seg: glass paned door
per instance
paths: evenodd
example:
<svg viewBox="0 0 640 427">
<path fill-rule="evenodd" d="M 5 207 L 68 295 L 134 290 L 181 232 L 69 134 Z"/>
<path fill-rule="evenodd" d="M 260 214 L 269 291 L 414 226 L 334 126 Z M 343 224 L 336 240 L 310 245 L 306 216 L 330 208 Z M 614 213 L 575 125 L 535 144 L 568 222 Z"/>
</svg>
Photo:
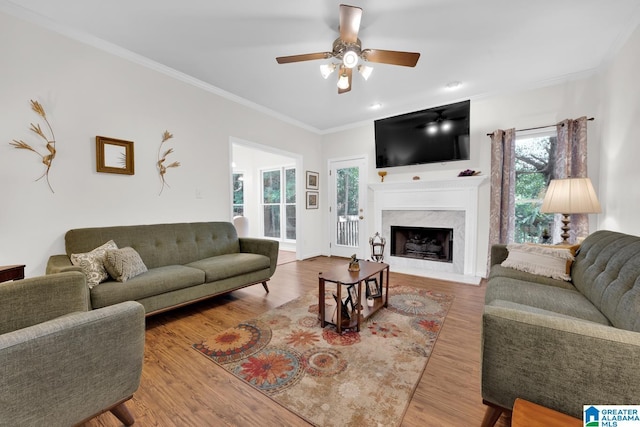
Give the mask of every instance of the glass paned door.
<svg viewBox="0 0 640 427">
<path fill-rule="evenodd" d="M 337 256 L 349 257 L 354 253 L 360 258 L 365 258 L 366 240 L 366 220 L 363 209 L 366 205 L 366 177 L 363 176 L 365 172 L 364 159 L 347 160 L 331 162 L 330 172 L 332 185 L 331 208 L 332 233 L 331 254 Z"/>
<path fill-rule="evenodd" d="M 280 170 L 272 170 L 270 171 L 263 171 L 262 176 L 263 186 L 263 208 L 264 230 L 264 237 L 280 238 L 280 212 L 281 190 Z"/>
<path fill-rule="evenodd" d="M 239 216 L 244 215 L 244 173 L 233 173 L 232 177 L 233 183 L 233 216 Z"/>
<path fill-rule="evenodd" d="M 281 168 L 277 169 L 262 171 L 262 195 L 264 236 L 289 241 L 295 241 L 296 237 L 296 172 L 295 168 Z"/>
<path fill-rule="evenodd" d="M 285 170 L 285 236 L 287 240 L 296 240 L 296 172 L 295 168 L 289 168 Z"/>
</svg>

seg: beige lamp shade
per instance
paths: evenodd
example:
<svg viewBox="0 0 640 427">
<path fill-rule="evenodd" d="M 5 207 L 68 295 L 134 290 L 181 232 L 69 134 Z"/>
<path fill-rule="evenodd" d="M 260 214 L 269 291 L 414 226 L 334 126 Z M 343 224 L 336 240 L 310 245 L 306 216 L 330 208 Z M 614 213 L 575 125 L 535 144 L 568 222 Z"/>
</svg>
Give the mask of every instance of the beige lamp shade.
<svg viewBox="0 0 640 427">
<path fill-rule="evenodd" d="M 567 178 L 551 180 L 541 207 L 541 213 L 548 213 L 574 214 L 581 213 L 585 214 L 590 213 L 601 213 L 601 207 L 591 182 L 589 178 Z"/>
<path fill-rule="evenodd" d="M 540 210 L 543 213 L 558 213 L 562 214 L 562 244 L 569 244 L 569 232 L 570 214 L 580 214 L 597 213 L 601 212 L 601 207 L 589 178 L 567 178 L 551 180 L 549 184 L 547 191 Z"/>
</svg>

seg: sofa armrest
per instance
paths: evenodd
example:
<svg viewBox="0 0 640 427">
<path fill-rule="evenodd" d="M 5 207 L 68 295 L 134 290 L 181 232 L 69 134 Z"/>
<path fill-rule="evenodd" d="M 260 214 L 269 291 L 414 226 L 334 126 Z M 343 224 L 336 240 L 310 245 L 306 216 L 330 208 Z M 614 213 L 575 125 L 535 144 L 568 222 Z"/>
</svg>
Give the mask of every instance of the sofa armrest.
<svg viewBox="0 0 640 427">
<path fill-rule="evenodd" d="M 46 268 L 46 274 L 53 274 L 70 271 L 83 271 L 79 266 L 75 266 L 71 263 L 70 258 L 66 255 L 54 255 L 49 257 Z"/>
<path fill-rule="evenodd" d="M 517 396 L 578 418 L 582 416 L 583 405 L 594 404 L 635 404 L 640 393 L 640 371 L 637 367 L 640 356 L 640 333 L 620 329 L 591 322 L 495 306 L 485 306 L 483 318 L 482 367 L 482 395 L 484 400 L 508 409 L 512 408 Z"/>
<path fill-rule="evenodd" d="M 274 240 L 254 238 L 239 238 L 240 246 L 240 251 L 244 253 L 252 253 L 264 255 L 270 258 L 270 277 L 275 272 L 277 263 L 279 246 L 279 242 Z"/>
<path fill-rule="evenodd" d="M 144 308 L 138 303 L 131 301 L 88 312 L 77 313 L 9 333 L 0 335 L 0 397 L 2 417 L 1 425 L 48 425 L 63 426 L 74 425 L 131 396 L 139 386 L 144 354 Z"/>
<path fill-rule="evenodd" d="M 495 244 L 491 246 L 490 260 L 491 260 L 490 265 L 500 264 L 507 259 L 508 255 L 507 244 Z"/>
<path fill-rule="evenodd" d="M 84 274 L 77 272 L 64 273 L 33 277 L 16 281 L 0 283 L 0 333 L 17 330 L 75 312 L 89 310 L 89 294 Z"/>
</svg>

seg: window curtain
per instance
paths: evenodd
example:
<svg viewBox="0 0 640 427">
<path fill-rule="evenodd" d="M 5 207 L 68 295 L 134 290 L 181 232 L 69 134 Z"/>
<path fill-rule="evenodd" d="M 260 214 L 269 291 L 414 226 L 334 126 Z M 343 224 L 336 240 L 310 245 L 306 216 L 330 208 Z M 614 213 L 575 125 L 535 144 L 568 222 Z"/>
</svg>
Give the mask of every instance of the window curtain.
<svg viewBox="0 0 640 427">
<path fill-rule="evenodd" d="M 557 145 L 555 166 L 553 173 L 553 178 L 580 178 L 587 177 L 587 117 L 584 116 L 577 119 L 566 119 L 557 124 Z M 569 241 L 574 243 L 577 236 L 585 236 L 589 234 L 588 214 L 572 214 L 570 217 L 570 236 Z M 561 232 L 560 215 L 556 215 L 555 222 L 556 226 L 554 231 L 553 236 L 559 236 Z"/>
<path fill-rule="evenodd" d="M 501 243 L 508 243 L 513 241 L 515 225 L 515 178 L 515 128 L 504 130 L 495 130 L 491 136 L 491 170 L 490 193 L 490 218 L 489 245 Z"/>
</svg>

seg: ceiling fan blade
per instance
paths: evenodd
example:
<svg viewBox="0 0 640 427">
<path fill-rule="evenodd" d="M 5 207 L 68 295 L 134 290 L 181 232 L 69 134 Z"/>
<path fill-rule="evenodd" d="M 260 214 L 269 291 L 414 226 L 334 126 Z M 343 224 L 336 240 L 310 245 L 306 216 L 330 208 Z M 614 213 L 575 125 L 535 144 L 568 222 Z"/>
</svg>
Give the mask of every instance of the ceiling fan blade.
<svg viewBox="0 0 640 427">
<path fill-rule="evenodd" d="M 366 49 L 362 51 L 362 57 L 369 62 L 381 63 L 404 66 L 411 67 L 415 66 L 420 56 L 420 53 L 372 49 Z"/>
<path fill-rule="evenodd" d="M 348 79 L 348 87 L 344 89 L 338 88 L 338 94 L 340 94 L 348 92 L 351 90 L 352 82 L 352 69 L 350 68 L 343 67 L 341 71 L 340 76 L 343 74 L 346 74 Z"/>
<path fill-rule="evenodd" d="M 358 39 L 358 33 L 359 31 L 362 13 L 362 9 L 357 7 L 340 4 L 340 21 L 339 25 L 340 37 L 345 43 L 356 43 Z"/>
<path fill-rule="evenodd" d="M 283 64 L 297 62 L 312 60 L 323 59 L 327 59 L 332 57 L 334 55 L 330 52 L 318 52 L 320 53 L 315 53 L 295 55 L 279 57 L 276 58 L 276 60 L 279 64 Z"/>
</svg>

